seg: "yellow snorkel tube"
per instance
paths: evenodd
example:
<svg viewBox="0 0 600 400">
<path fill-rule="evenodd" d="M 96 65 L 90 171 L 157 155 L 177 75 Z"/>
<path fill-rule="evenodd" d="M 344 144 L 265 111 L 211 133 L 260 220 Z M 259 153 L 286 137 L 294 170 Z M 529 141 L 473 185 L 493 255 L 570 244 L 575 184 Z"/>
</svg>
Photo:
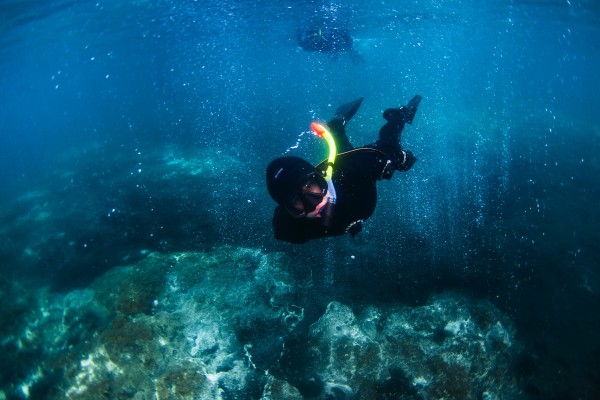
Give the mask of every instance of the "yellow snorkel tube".
<svg viewBox="0 0 600 400">
<path fill-rule="evenodd" d="M 318 136 L 326 140 L 329 148 L 329 154 L 324 178 L 327 183 L 327 203 L 322 209 L 320 213 L 323 225 L 328 226 L 330 225 L 331 218 L 333 215 L 333 210 L 336 203 L 336 191 L 332 181 L 333 169 L 337 153 L 337 148 L 334 140 L 326 125 L 314 121 L 311 125 L 312 131 Z"/>
<path fill-rule="evenodd" d="M 326 170 L 325 179 L 331 179 L 333 171 L 333 167 L 337 153 L 336 145 L 333 137 L 325 125 L 317 122 L 312 122 L 311 127 L 312 131 L 321 138 L 325 139 L 329 147 L 328 166 Z"/>
</svg>

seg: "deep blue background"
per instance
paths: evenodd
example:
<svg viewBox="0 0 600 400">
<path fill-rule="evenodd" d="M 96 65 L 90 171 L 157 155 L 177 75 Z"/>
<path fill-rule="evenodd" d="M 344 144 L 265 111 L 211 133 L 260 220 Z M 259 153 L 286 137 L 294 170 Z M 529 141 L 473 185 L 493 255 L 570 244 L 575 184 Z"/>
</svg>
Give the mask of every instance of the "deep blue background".
<svg viewBox="0 0 600 400">
<path fill-rule="evenodd" d="M 436 290 L 461 289 L 492 300 L 514 318 L 533 355 L 546 359 L 535 367 L 557 399 L 576 394 L 589 399 L 598 394 L 600 345 L 597 338 L 600 282 L 599 212 L 600 188 L 600 9 L 594 1 L 384 1 L 297 2 L 293 1 L 105 1 L 3 2 L 0 9 L 0 197 L 6 211 L 22 196 L 43 189 L 58 174 L 101 175 L 107 180 L 138 170 L 140 153 L 161 152 L 167 145 L 189 151 L 209 149 L 237 159 L 237 169 L 229 165 L 222 175 L 222 190 L 232 191 L 227 181 L 244 176 L 234 194 L 240 201 L 220 203 L 219 212 L 229 216 L 214 223 L 214 242 L 259 246 L 269 251 L 286 251 L 314 266 L 328 261 L 321 271 L 323 282 L 347 289 L 348 296 L 357 301 L 417 301 Z M 364 95 L 363 106 L 347 130 L 355 146 L 372 142 L 380 125 L 382 109 L 403 104 L 418 92 L 424 99 L 414 124 L 406 128 L 402 143 L 420 159 L 413 170 L 381 184 L 379 208 L 359 239 L 338 238 L 296 247 L 274 242 L 268 225 L 273 205 L 263 188 L 264 165 L 287 150 L 316 163 L 324 156 L 324 146 L 306 132 L 312 119 L 328 119 L 337 105 Z M 295 31 L 316 15 L 325 14 L 350 30 L 364 62 L 356 64 L 347 55 L 307 54 L 294 43 Z M 81 183 L 80 195 L 71 197 L 80 212 L 99 213 L 82 198 L 104 198 L 103 189 Z M 12 275 L 24 269 L 16 257 L 5 262 L 1 272 Z M 10 224 L 20 217 L 17 212 L 3 218 L 4 234 L 11 240 Z M 148 206 L 153 195 L 150 189 L 142 193 Z M 71 267 L 58 280 L 78 273 Z M 44 275 L 52 275 L 52 265 L 44 265 Z M 117 155 L 125 169 L 114 168 Z"/>
</svg>

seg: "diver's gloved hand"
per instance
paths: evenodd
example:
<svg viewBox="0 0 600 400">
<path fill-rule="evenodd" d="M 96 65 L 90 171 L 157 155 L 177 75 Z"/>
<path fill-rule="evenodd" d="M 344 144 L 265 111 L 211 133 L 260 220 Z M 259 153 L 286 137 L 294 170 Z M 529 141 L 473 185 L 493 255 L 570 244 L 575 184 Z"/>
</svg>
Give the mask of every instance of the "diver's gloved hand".
<svg viewBox="0 0 600 400">
<path fill-rule="evenodd" d="M 404 107 L 399 107 L 401 108 L 390 108 L 385 110 L 383 114 L 383 118 L 392 123 L 399 124 L 404 122 Z"/>
<path fill-rule="evenodd" d="M 392 108 L 384 110 L 383 117 L 389 122 L 398 124 L 402 123 L 406 123 L 411 124 L 413 120 L 419 105 L 422 98 L 420 95 L 416 95 L 409 101 L 407 105 L 397 108 Z"/>
<path fill-rule="evenodd" d="M 417 160 L 417 159 L 413 154 L 411 151 L 406 150 L 402 150 L 402 154 L 404 155 L 404 159 L 398 166 L 398 170 L 403 171 L 408 171 L 413 165 Z"/>
<path fill-rule="evenodd" d="M 408 103 L 404 108 L 405 109 L 405 113 L 404 117 L 406 123 L 411 124 L 413 120 L 419 105 L 422 99 L 423 98 L 419 95 L 415 95 Z"/>
<path fill-rule="evenodd" d="M 362 231 L 362 220 L 358 220 L 349 225 L 349 226 L 346 230 L 351 236 L 353 238 L 359 233 Z"/>
</svg>

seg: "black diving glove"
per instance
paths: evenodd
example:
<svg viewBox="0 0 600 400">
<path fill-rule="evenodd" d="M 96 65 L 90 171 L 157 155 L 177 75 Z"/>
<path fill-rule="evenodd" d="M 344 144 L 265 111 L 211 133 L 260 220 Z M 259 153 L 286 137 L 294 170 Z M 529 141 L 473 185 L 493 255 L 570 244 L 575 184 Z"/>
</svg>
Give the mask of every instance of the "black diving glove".
<svg viewBox="0 0 600 400">
<path fill-rule="evenodd" d="M 420 95 L 415 95 L 408 103 L 406 106 L 402 106 L 398 108 L 394 108 L 386 109 L 383 114 L 383 118 L 392 123 L 398 124 L 405 123 L 412 124 L 415 115 L 422 98 Z"/>
<path fill-rule="evenodd" d="M 419 105 L 422 99 L 423 98 L 419 95 L 415 95 L 408 103 L 405 108 L 403 106 L 404 112 L 404 119 L 406 123 L 411 124 L 413 120 Z"/>
<path fill-rule="evenodd" d="M 417 159 L 410 150 L 403 150 L 401 151 L 404 156 L 404 160 L 398 165 L 398 170 L 403 171 L 408 171 L 413 165 L 417 160 Z"/>
<path fill-rule="evenodd" d="M 362 230 L 362 220 L 358 220 L 351 224 L 350 225 L 347 229 L 346 232 L 350 234 L 353 239 L 358 233 L 360 233 Z"/>
</svg>

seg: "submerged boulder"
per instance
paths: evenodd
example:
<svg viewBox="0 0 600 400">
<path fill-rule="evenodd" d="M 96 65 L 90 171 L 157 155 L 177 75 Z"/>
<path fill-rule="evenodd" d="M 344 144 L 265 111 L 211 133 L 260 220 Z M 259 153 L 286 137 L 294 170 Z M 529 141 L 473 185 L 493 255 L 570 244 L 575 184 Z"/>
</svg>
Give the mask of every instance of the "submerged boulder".
<svg viewBox="0 0 600 400">
<path fill-rule="evenodd" d="M 330 303 L 324 315 L 310 328 L 309 341 L 311 375 L 322 383 L 321 398 L 347 399 L 351 398 L 428 399 L 478 399 L 513 398 L 518 392 L 515 378 L 508 372 L 516 354 L 513 328 L 508 320 L 489 302 L 470 300 L 457 294 L 444 294 L 433 297 L 427 305 L 413 308 L 405 307 L 376 308 L 370 305 L 357 315 L 348 306 L 335 302 Z"/>
<path fill-rule="evenodd" d="M 150 254 L 147 258 L 132 265 L 114 268 L 95 281 L 89 288 L 63 294 L 44 291 L 32 297 L 30 313 L 25 313 L 18 330 L 8 340 L 16 342 L 12 356 L 15 360 L 27 353 L 30 357 L 19 364 L 24 373 L 7 384 L 0 394 L 11 398 L 32 397 L 84 399 L 95 398 L 260 398 L 268 378 L 264 371 L 275 363 L 282 348 L 281 337 L 289 332 L 294 326 L 291 310 L 301 319 L 302 307 L 292 303 L 290 295 L 296 286 L 284 269 L 286 264 L 280 254 L 266 254 L 254 249 L 227 247 L 207 253 Z M 270 384 L 273 391 L 292 390 L 275 382 Z"/>
</svg>

